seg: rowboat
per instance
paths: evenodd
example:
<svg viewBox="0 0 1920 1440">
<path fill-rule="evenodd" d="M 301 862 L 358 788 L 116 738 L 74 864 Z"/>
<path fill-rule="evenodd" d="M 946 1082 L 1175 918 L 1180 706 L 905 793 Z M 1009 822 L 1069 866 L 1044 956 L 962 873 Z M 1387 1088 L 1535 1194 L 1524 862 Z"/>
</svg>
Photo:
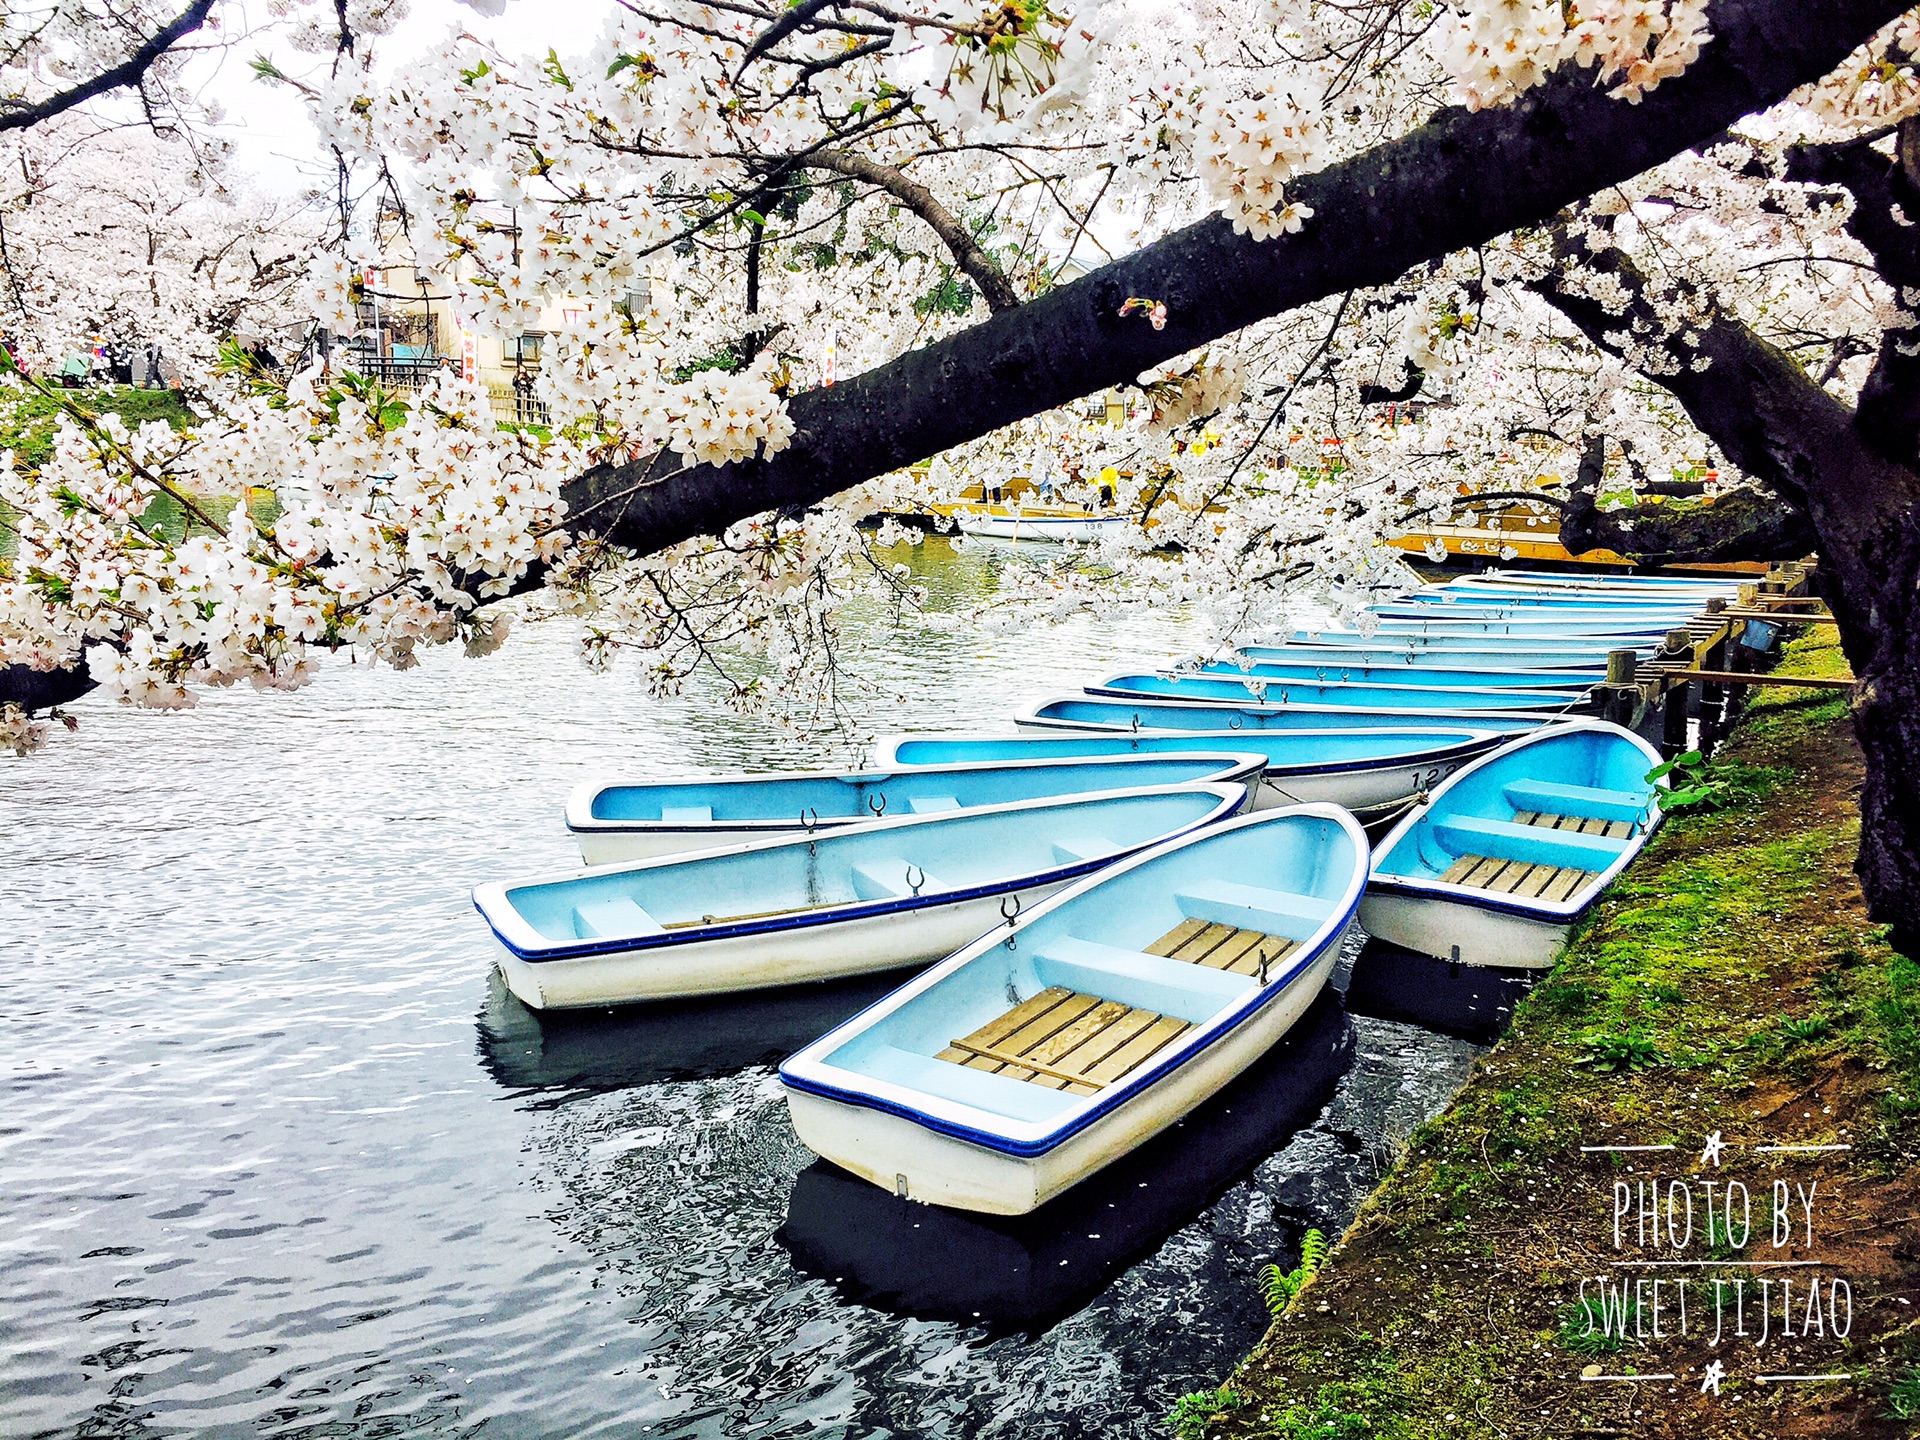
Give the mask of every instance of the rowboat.
<svg viewBox="0 0 1920 1440">
<path fill-rule="evenodd" d="M 1279 682 L 1410 685 L 1448 688 L 1495 687 L 1509 689 L 1581 688 L 1601 682 L 1605 673 L 1604 658 L 1581 669 L 1526 669 L 1513 666 L 1452 666 L 1437 662 L 1417 665 L 1391 659 L 1351 662 L 1257 661 L 1248 656 L 1244 664 L 1226 660 L 1204 662 L 1177 673 L 1265 682 L 1270 686 Z"/>
<path fill-rule="evenodd" d="M 910 771 L 802 772 L 649 782 L 590 782 L 575 789 L 567 803 L 566 822 L 590 865 L 717 849 L 748 841 L 825 832 L 893 816 L 939 814 L 1025 800 L 1116 790 L 1210 782 L 1243 785 L 1251 799 L 1258 788 L 1260 761 L 1244 754 L 1134 755 L 1056 763 L 1034 756 Z"/>
<path fill-rule="evenodd" d="M 993 539 L 1058 542 L 1090 542 L 1130 524 L 1126 517 L 1112 513 L 1092 514 L 1070 506 L 1042 507 L 994 504 L 939 506 L 930 507 L 950 517 L 964 534 Z"/>
<path fill-rule="evenodd" d="M 1318 731 L 1347 729 L 1430 730 L 1441 728 L 1511 733 L 1533 729 L 1553 719 L 1551 713 L 1537 710 L 1452 712 L 1398 708 L 1356 709 L 1339 706 L 1313 706 L 1223 702 L 1193 699 L 1096 696 L 1085 694 L 1045 698 L 1015 712 L 1014 725 L 1023 731 L 1194 732 Z"/>
<path fill-rule="evenodd" d="M 819 1159 L 798 1174 L 777 1236 L 799 1273 L 822 1281 L 853 1303 L 923 1320 L 945 1320 L 998 1333 L 1040 1334 L 1083 1308 L 1130 1266 L 1150 1255 L 1318 1118 L 1354 1059 L 1356 1030 L 1335 996 L 1325 992 L 1277 1046 L 1190 1115 L 1083 1183 L 1025 1216 L 986 1215 L 906 1201 Z"/>
<path fill-rule="evenodd" d="M 1659 753 L 1638 736 L 1605 722 L 1586 721 L 1544 729 L 1502 747 L 1456 772 L 1393 829 L 1375 850 L 1361 922 L 1370 935 L 1407 949 L 1460 963 L 1518 969 L 1548 968 L 1563 948 L 1570 928 L 1639 852 L 1660 822 L 1659 787 L 1645 778 L 1660 762 Z"/>
<path fill-rule="evenodd" d="M 1252 804 L 1255 809 L 1309 802 L 1334 803 L 1356 812 L 1365 824 L 1375 814 L 1433 786 L 1469 760 L 1502 742 L 1502 734 L 1463 727 L 1446 729 L 1304 730 L 1093 733 L 1004 736 L 901 735 L 877 740 L 874 764 L 884 766 L 939 765 L 988 762 L 1025 756 L 1050 757 L 1237 750 L 1260 759 L 1266 766 Z"/>
<path fill-rule="evenodd" d="M 1304 705 L 1335 708 L 1403 708 L 1445 713 L 1467 713 L 1483 710 L 1562 712 L 1589 703 L 1589 688 L 1547 689 L 1507 689 L 1376 684 L 1372 685 L 1277 681 L 1263 685 L 1257 675 L 1244 679 L 1188 674 L 1123 674 L 1108 677 L 1086 688 L 1089 695 L 1116 697 L 1159 697 L 1283 705 Z"/>
<path fill-rule="evenodd" d="M 1539 621 L 1552 624 L 1569 633 L 1590 633 L 1596 629 L 1640 628 L 1657 632 L 1687 622 L 1697 611 L 1690 605 L 1659 605 L 1582 603 L 1561 605 L 1544 602 L 1457 603 L 1449 604 L 1433 601 L 1410 601 L 1377 605 L 1368 611 L 1384 623 L 1494 621 Z"/>
<path fill-rule="evenodd" d="M 1365 838 L 1354 819 L 1336 806 L 1310 806 L 1266 812 L 1168 842 L 1087 879 L 964 947 L 878 1004 L 798 1052 L 779 1069 L 796 1132 L 815 1154 L 902 1197 L 995 1214 L 1026 1214 L 1180 1119 L 1268 1051 L 1307 1009 L 1330 975 L 1365 882 Z"/>
<path fill-rule="evenodd" d="M 1242 645 L 1229 665 L 1245 659 L 1254 664 L 1299 664 L 1303 666 L 1365 666 L 1383 671 L 1391 665 L 1407 671 L 1434 665 L 1467 670 L 1498 670 L 1516 665 L 1531 673 L 1535 670 L 1606 670 L 1608 645 L 1559 645 L 1555 647 L 1522 641 L 1485 641 L 1477 649 L 1436 641 L 1406 645 L 1397 641 L 1381 641 L 1372 645 Z"/>
<path fill-rule="evenodd" d="M 1368 632 L 1346 626 L 1296 631 L 1290 639 L 1341 644 L 1372 643 L 1399 643 L 1408 636 L 1493 638 L 1504 637 L 1581 642 L 1603 640 L 1617 646 L 1655 645 L 1672 626 L 1664 623 L 1649 624 L 1639 620 L 1610 620 L 1588 616 L 1493 618 L 1467 618 L 1442 614 L 1425 617 L 1384 617 Z"/>
<path fill-rule="evenodd" d="M 986 930 L 1007 908 L 1026 904 L 1137 850 L 1233 815 L 1246 805 L 1245 787 L 1216 785 L 1113 792 L 1097 796 L 1023 802 L 946 815 L 907 816 L 820 835 L 752 842 L 712 852 L 478 886 L 472 899 L 499 943 L 501 971 L 514 994 L 535 1009 L 606 1005 L 727 993 L 886 971 L 931 961 Z"/>
</svg>

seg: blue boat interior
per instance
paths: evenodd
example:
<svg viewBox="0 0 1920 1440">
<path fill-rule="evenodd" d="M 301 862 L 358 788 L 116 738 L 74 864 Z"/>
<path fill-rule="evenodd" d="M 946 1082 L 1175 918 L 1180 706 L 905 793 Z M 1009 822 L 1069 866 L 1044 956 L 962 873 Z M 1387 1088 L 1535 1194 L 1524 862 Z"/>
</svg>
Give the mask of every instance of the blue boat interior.
<svg viewBox="0 0 1920 1440">
<path fill-rule="evenodd" d="M 1259 757 L 1275 768 L 1347 766 L 1372 761 L 1410 760 L 1429 753 L 1490 743 L 1487 732 L 1466 728 L 1353 732 L 1275 731 L 1250 733 L 1226 731 L 1176 735 L 1152 734 L 1106 735 L 1094 734 L 1035 737 L 945 737 L 907 738 L 894 743 L 893 762 L 903 765 L 940 765 L 1068 755 L 1083 756 L 1202 751 L 1244 754 Z"/>
<path fill-rule="evenodd" d="M 1240 708 L 1227 705 L 1166 705 L 1143 701 L 1089 696 L 1083 699 L 1064 698 L 1042 704 L 1032 713 L 1035 720 L 1127 730 L 1218 731 L 1300 731 L 1342 729 L 1427 730 L 1439 722 L 1466 723 L 1476 730 L 1509 733 L 1530 730 L 1551 720 L 1551 713 L 1471 712 L 1470 720 L 1461 712 L 1387 713 L 1380 710 L 1319 710 Z M 1417 712 L 1423 707 L 1409 706 L 1405 709 Z"/>
<path fill-rule="evenodd" d="M 1110 678 L 1089 689 L 1091 693 L 1112 693 L 1228 701 L 1258 698 L 1262 703 L 1305 704 L 1460 711 L 1544 708 L 1557 710 L 1587 703 L 1588 691 L 1583 688 L 1514 691 L 1492 688 L 1483 683 L 1452 689 L 1417 684 L 1395 685 L 1330 684 L 1280 679 L 1262 685 L 1258 675 L 1243 679 L 1203 675 L 1130 674 Z"/>
<path fill-rule="evenodd" d="M 1365 855 L 1339 824 L 1320 815 L 1282 814 L 1195 841 L 1137 866 L 1020 927 L 1013 946 L 994 943 L 821 1057 L 827 1067 L 963 1104 L 1010 1121 L 1042 1122 L 1059 1117 L 1132 1073 L 1192 1030 L 1283 980 L 1320 950 L 1301 948 L 1333 917 Z"/>
<path fill-rule="evenodd" d="M 1595 729 L 1546 734 L 1510 746 L 1436 795 L 1430 808 L 1374 865 L 1375 876 L 1457 884 L 1527 900 L 1565 901 L 1576 898 L 1644 834 L 1655 811 L 1657 788 L 1645 778 L 1652 766 L 1645 751 L 1621 734 Z"/>
<path fill-rule="evenodd" d="M 1238 801 L 1205 788 L 1138 795 L 1101 796 L 1011 811 L 968 813 L 885 827 L 843 829 L 745 850 L 584 873 L 576 877 L 512 886 L 505 891 L 506 903 L 548 942 L 560 948 L 595 939 L 631 939 L 866 902 L 916 899 L 945 892 L 1018 888 L 1032 876 L 1106 860 L 1238 809 Z"/>
<path fill-rule="evenodd" d="M 874 771 L 841 775 L 766 775 L 605 787 L 593 797 L 590 814 L 593 820 L 691 826 L 740 822 L 784 822 L 790 824 L 924 814 L 1115 789 L 1180 785 L 1224 777 L 1230 767 L 1221 761 L 1174 754 L 1125 764 L 1082 763 L 1040 764 L 928 774 Z M 1029 754 L 998 757 L 1003 760 L 1040 760 L 1051 758 Z"/>
</svg>

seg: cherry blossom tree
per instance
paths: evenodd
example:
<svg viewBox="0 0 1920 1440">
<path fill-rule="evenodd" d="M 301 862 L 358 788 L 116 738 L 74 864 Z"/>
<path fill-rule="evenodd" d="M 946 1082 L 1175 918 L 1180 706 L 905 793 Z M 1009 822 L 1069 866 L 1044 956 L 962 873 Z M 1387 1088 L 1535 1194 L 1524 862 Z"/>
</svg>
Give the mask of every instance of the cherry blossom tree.
<svg viewBox="0 0 1920 1440">
<path fill-rule="evenodd" d="M 1167 594 L 1203 602 L 1229 637 L 1281 622 L 1308 587 L 1345 606 L 1397 576 L 1380 534 L 1448 504 L 1461 481 L 1500 483 L 1637 554 L 1787 554 L 1814 541 L 1856 671 L 1870 774 L 1863 873 L 1877 913 L 1912 932 L 1920 912 L 1920 815 L 1895 764 L 1914 714 L 1911 337 L 1902 125 L 1915 108 L 1909 26 L 1895 5 L 1852 0 L 1465 0 L 1437 7 L 1382 0 L 998 5 L 631 0 L 586 55 L 515 58 L 461 30 L 429 62 L 384 69 L 371 44 L 390 6 L 309 14 L 299 64 L 262 67 L 302 89 L 342 167 L 336 242 L 311 270 L 314 317 L 347 330 L 400 257 L 451 277 L 468 323 L 512 335 L 564 300 L 537 383 L 556 420 L 551 437 L 492 430 L 478 397 L 450 383 L 413 402 L 334 370 L 279 389 L 240 369 L 195 378 L 205 424 L 182 440 L 74 417 L 50 466 L 6 481 L 19 550 L 0 599 L 0 685 L 24 738 L 29 713 L 98 682 L 141 704 L 187 704 L 197 683 L 302 684 L 317 650 L 349 644 L 406 664 L 422 642 L 499 643 L 487 602 L 541 586 L 582 618 L 590 658 L 635 650 L 663 686 L 728 644 L 758 644 L 791 680 L 831 667 L 834 607 L 857 585 L 901 585 L 853 522 L 968 481 L 1026 473 L 1035 453 L 1114 480 L 1137 526 L 1049 577 L 1088 597 Z M 186 504 L 260 473 L 283 474 L 287 514 L 269 528 L 205 512 L 190 538 L 157 534 L 141 518 L 155 493 Z M 1124 387 L 1136 417 L 1118 429 L 1089 425 L 1073 406 L 1106 387 Z M 1619 498 L 1716 488 L 1711 525 Z"/>
</svg>

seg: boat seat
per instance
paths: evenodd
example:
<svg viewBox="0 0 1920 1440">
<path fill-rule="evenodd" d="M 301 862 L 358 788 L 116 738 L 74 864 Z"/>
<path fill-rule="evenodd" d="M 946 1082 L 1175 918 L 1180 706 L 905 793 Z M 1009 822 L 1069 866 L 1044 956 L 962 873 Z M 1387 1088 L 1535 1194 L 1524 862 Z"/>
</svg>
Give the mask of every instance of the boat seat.
<svg viewBox="0 0 1920 1440">
<path fill-rule="evenodd" d="M 1438 878 L 1444 882 L 1527 899 L 1536 898 L 1556 903 L 1570 899 L 1599 877 L 1599 871 L 1539 862 L 1500 859 L 1476 854 L 1460 855 Z"/>
<path fill-rule="evenodd" d="M 1504 796 L 1517 812 L 1541 815 L 1555 819 L 1592 819 L 1625 823 L 1628 833 L 1645 818 L 1653 800 L 1647 793 L 1591 787 L 1564 785 L 1532 780 L 1507 783 L 1503 788 Z M 1540 820 L 1524 820 L 1520 823 L 1545 823 Z"/>
<path fill-rule="evenodd" d="M 1188 1021 L 1055 985 L 1014 1006 L 965 1037 L 955 1039 L 933 1058 L 959 1066 L 1078 1096 L 1089 1096 L 1124 1078 L 1192 1027 Z"/>
<path fill-rule="evenodd" d="M 1597 870 L 1609 867 L 1625 848 L 1627 839 L 1469 816 L 1453 816 L 1432 821 L 1432 840 L 1455 857 L 1469 854 Z"/>
<path fill-rule="evenodd" d="M 1291 938 L 1191 916 L 1148 947 L 1148 953 L 1183 963 L 1257 979 L 1263 972 L 1271 976 L 1276 965 L 1299 948 L 1299 942 Z"/>
<path fill-rule="evenodd" d="M 1118 1001 L 1197 1023 L 1208 1019 L 1256 985 L 1257 956 L 1247 968 L 1230 971 L 1224 963 L 1207 967 L 1157 954 L 1107 945 L 1065 935 L 1043 943 L 1034 962 L 1035 976 L 1041 984 L 1097 993 Z"/>
<path fill-rule="evenodd" d="M 869 901 L 908 897 L 916 892 L 909 880 L 909 874 L 920 880 L 918 889 L 920 893 L 946 888 L 917 867 L 899 857 L 865 864 L 856 864 L 850 867 L 852 887 L 856 898 Z"/>
<path fill-rule="evenodd" d="M 1301 941 L 1311 936 L 1333 912 L 1334 901 L 1319 897 L 1220 880 L 1207 880 L 1175 893 L 1175 901 L 1183 915 L 1190 917 Z"/>
<path fill-rule="evenodd" d="M 636 937 L 663 933 L 663 927 L 646 911 L 630 897 L 617 896 L 598 900 L 584 901 L 573 906 L 572 918 L 576 938 Z"/>
<path fill-rule="evenodd" d="M 945 813 L 961 809 L 960 804 L 956 797 L 949 795 L 910 796 L 908 803 L 911 812 L 917 814 Z"/>
<path fill-rule="evenodd" d="M 662 823 L 683 825 L 698 824 L 710 824 L 713 819 L 712 808 L 708 805 L 680 805 L 676 806 L 663 806 L 661 816 Z"/>
<path fill-rule="evenodd" d="M 1088 835 L 1056 838 L 1052 845 L 1055 861 L 1064 864 L 1085 863 L 1107 855 L 1111 855 L 1125 848 L 1116 842 L 1103 836 Z"/>
</svg>

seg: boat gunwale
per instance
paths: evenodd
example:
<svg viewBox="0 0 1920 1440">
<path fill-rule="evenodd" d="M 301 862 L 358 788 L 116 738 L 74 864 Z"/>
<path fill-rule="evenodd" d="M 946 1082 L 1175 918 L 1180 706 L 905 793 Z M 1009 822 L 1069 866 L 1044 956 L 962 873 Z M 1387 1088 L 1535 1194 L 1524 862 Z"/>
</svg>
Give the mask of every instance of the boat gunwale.
<svg viewBox="0 0 1920 1440">
<path fill-rule="evenodd" d="M 1292 684 L 1317 690 L 1379 690 L 1434 695 L 1491 696 L 1521 700 L 1549 698 L 1563 703 L 1566 708 L 1592 702 L 1591 692 L 1601 681 L 1560 687 L 1517 688 L 1396 684 L 1389 682 L 1325 682 L 1301 680 Z M 1127 671 L 1105 677 L 1096 684 L 1083 687 L 1086 695 L 1099 697 L 1131 698 L 1156 697 L 1165 692 L 1127 689 L 1120 683 L 1129 680 L 1193 681 L 1222 684 L 1236 683 L 1233 677 L 1195 672 L 1161 671 Z M 1254 703 L 1279 708 L 1319 708 L 1339 710 L 1350 708 L 1374 708 L 1325 705 L 1315 702 L 1267 701 L 1255 699 Z M 1277 677 L 1265 688 L 1291 689 L 1285 677 Z M 1554 710 L 1554 704 L 1516 705 L 1512 708 Z M 1174 699 L 1189 698 L 1206 701 L 1206 696 L 1185 697 L 1170 695 Z M 1244 685 L 1251 697 L 1255 693 L 1250 682 Z M 1462 713 L 1475 713 L 1462 707 Z"/>
<path fill-rule="evenodd" d="M 1264 1010 L 1340 942 L 1357 917 L 1371 868 L 1363 831 L 1348 809 L 1328 802 L 1310 802 L 1238 816 L 1222 822 L 1206 835 L 1175 835 L 1106 868 L 1108 872 L 1058 892 L 1002 928 L 996 927 L 782 1061 L 778 1073 L 781 1084 L 796 1091 L 905 1119 L 949 1138 L 1024 1160 L 1046 1155 L 1201 1054 Z M 854 1038 L 851 1032 L 876 1013 L 896 1008 L 1018 934 L 1021 927 L 1159 857 L 1218 835 L 1303 815 L 1332 820 L 1357 843 L 1355 866 L 1343 902 L 1292 955 L 1303 957 L 1267 985 L 1244 992 L 1238 1006 L 1230 1005 L 1172 1042 L 1167 1049 L 1121 1080 L 1081 1099 L 1078 1106 L 1056 1116 L 1050 1129 L 1026 1139 L 971 1126 L 868 1091 L 845 1089 L 823 1080 L 791 1072 L 795 1064 L 831 1069 L 820 1056 Z M 869 1077 L 869 1083 L 905 1091 L 907 1087 Z M 955 1107 L 979 1110 L 955 1100 Z"/>
<path fill-rule="evenodd" d="M 875 822 L 854 832 L 839 826 L 832 835 L 757 839 L 694 854 L 664 856 L 512 881 L 490 881 L 474 887 L 470 900 L 499 943 L 519 961 L 536 965 L 689 945 L 872 918 L 961 903 L 1082 877 L 1125 860 L 1141 847 L 1131 847 L 1094 859 L 1025 873 L 990 885 L 812 908 L 747 919 L 684 926 L 656 934 L 553 941 L 531 950 L 505 935 L 484 902 L 493 902 L 518 921 L 520 911 L 505 898 L 509 890 L 574 881 L 594 876 L 713 861 L 752 851 L 808 843 L 865 837 L 892 828 L 935 823 L 955 818 L 954 811 Z M 1250 805 L 1246 785 L 1193 784 L 1104 792 L 1073 801 L 1049 797 L 964 812 L 970 818 L 1049 806 L 1198 792 L 1212 793 L 1218 802 L 1204 817 L 1145 843 L 1154 846 L 1237 816 Z"/>
<path fill-rule="evenodd" d="M 759 782 L 838 781 L 860 783 L 870 776 L 876 779 L 926 776 L 991 767 L 997 772 L 1053 766 L 1181 759 L 1218 762 L 1214 772 L 1186 781 L 1163 782 L 1169 786 L 1250 784 L 1259 779 L 1265 765 L 1256 753 L 1197 751 L 1104 756 L 1100 755 L 949 764 L 936 766 L 876 766 L 861 770 L 773 771 L 733 777 L 701 776 L 583 782 L 570 793 L 565 809 L 565 826 L 572 835 L 642 834 L 646 835 L 699 834 L 737 830 L 765 830 L 767 838 L 810 829 L 802 820 L 764 818 L 722 819 L 688 822 L 637 819 L 605 820 L 591 815 L 592 802 L 607 791 L 683 785 L 742 785 Z M 814 824 L 820 828 L 875 824 L 885 819 L 930 818 L 932 814 L 974 813 L 991 806 L 958 806 L 957 811 L 821 817 Z M 1161 787 L 1119 786 L 1112 790 L 1063 791 L 1056 796 L 1027 797 L 1042 800 L 1110 794 L 1118 790 Z"/>
<path fill-rule="evenodd" d="M 1642 831 L 1630 840 L 1584 891 L 1585 899 L 1560 901 L 1518 900 L 1503 894 L 1435 879 L 1378 874 L 1376 866 L 1426 818 L 1450 787 L 1487 765 L 1528 745 L 1568 734 L 1593 731 L 1628 740 L 1649 759 L 1651 769 L 1662 763 L 1657 751 L 1638 734 L 1603 720 L 1583 719 L 1546 727 L 1499 746 L 1448 777 L 1430 793 L 1427 803 L 1414 808 L 1373 848 L 1369 862 L 1368 889 L 1402 893 L 1406 897 L 1451 903 L 1558 924 L 1576 920 L 1601 899 L 1614 880 L 1641 852 L 1667 818 L 1657 799 L 1650 801 L 1651 814 Z M 1656 791 L 1667 787 L 1661 782 L 1654 782 Z"/>
</svg>

